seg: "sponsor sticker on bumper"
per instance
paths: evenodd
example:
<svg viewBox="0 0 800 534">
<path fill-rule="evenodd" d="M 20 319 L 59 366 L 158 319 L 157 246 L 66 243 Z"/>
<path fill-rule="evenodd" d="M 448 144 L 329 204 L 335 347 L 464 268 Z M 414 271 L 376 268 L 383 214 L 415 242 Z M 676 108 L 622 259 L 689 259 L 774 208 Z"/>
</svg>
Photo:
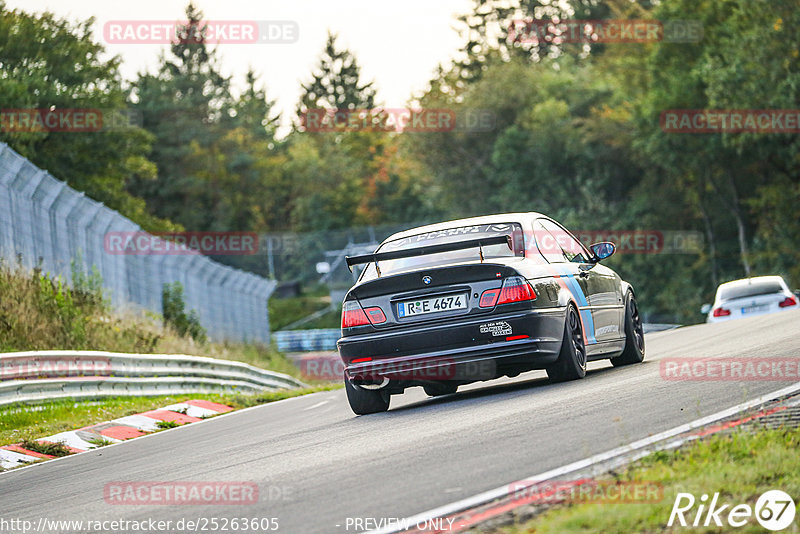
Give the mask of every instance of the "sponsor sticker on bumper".
<svg viewBox="0 0 800 534">
<path fill-rule="evenodd" d="M 506 336 L 512 334 L 513 330 L 509 323 L 505 321 L 498 321 L 485 324 L 479 326 L 480 333 L 484 334 L 491 333 L 493 337 Z"/>
</svg>

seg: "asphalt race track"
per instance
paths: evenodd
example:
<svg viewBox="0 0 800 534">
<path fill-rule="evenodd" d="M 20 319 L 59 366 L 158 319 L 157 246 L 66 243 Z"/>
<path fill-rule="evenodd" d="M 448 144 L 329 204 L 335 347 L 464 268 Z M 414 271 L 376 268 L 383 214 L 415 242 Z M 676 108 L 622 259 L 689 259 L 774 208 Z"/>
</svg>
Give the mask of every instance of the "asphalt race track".
<svg viewBox="0 0 800 534">
<path fill-rule="evenodd" d="M 419 387 L 393 399 L 389 413 L 355 418 L 350 411 L 343 390 L 320 393 L 263 406 L 83 454 L 0 474 L 0 518 L 100 520 L 120 519 L 279 518 L 279 532 L 308 534 L 357 531 L 346 518 L 403 518 L 587 457 L 708 415 L 798 381 L 664 381 L 659 360 L 677 357 L 779 358 L 800 356 L 800 311 L 788 311 L 772 315 L 648 334 L 645 363 L 615 370 L 607 361 L 592 363 L 585 380 L 550 385 L 542 371 L 462 388 L 456 395 L 430 400 Z M 255 481 L 261 490 L 259 503 L 245 506 L 138 506 L 106 504 L 103 486 L 117 481 L 218 481 Z"/>
</svg>

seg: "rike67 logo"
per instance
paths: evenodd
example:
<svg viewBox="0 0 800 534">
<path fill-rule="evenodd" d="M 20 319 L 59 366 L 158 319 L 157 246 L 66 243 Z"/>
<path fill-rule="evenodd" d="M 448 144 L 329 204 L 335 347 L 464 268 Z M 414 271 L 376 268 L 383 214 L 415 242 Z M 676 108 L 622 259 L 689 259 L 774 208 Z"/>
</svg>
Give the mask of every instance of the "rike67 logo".
<svg viewBox="0 0 800 534">
<path fill-rule="evenodd" d="M 763 493 L 756 501 L 755 506 L 748 504 L 740 504 L 734 505 L 720 501 L 720 493 L 714 493 L 710 500 L 709 495 L 703 494 L 698 500 L 691 493 L 678 493 L 671 511 L 667 526 L 696 527 L 741 527 L 747 525 L 753 517 L 764 528 L 771 531 L 779 531 L 785 529 L 793 524 L 796 513 L 795 503 L 790 495 L 780 490 L 770 490 Z"/>
</svg>

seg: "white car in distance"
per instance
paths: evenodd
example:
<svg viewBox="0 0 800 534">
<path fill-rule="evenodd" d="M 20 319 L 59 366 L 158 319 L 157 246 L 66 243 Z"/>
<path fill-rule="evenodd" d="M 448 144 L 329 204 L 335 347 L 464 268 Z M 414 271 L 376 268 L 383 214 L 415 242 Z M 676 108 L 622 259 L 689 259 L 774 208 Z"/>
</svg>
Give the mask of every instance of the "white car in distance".
<svg viewBox="0 0 800 534">
<path fill-rule="evenodd" d="M 792 309 L 798 309 L 798 295 L 792 292 L 782 277 L 778 276 L 761 276 L 726 282 L 718 286 L 713 306 L 707 303 L 701 308 L 701 312 L 707 315 L 707 322 L 712 323 L 745 317 L 767 314 Z"/>
</svg>

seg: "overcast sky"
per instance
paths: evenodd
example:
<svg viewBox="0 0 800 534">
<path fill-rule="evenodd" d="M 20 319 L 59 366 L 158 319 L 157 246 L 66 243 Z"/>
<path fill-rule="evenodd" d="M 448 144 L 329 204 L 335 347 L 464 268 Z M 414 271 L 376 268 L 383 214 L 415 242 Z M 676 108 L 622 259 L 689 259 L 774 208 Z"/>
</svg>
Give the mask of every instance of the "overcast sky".
<svg viewBox="0 0 800 534">
<path fill-rule="evenodd" d="M 259 73 L 271 99 L 277 99 L 279 108 L 286 113 L 293 113 L 299 94 L 299 84 L 308 80 L 324 45 L 328 28 L 340 35 L 339 44 L 351 49 L 357 57 L 365 80 L 374 80 L 378 91 L 378 101 L 390 107 L 402 107 L 413 93 L 424 90 L 437 65 L 453 58 L 462 42 L 456 30 L 456 16 L 470 10 L 472 0 L 406 0 L 399 2 L 375 0 L 194 0 L 208 20 L 246 20 L 251 21 L 284 20 L 296 21 L 299 26 L 299 40 L 291 44 L 219 44 L 219 54 L 224 73 L 233 75 L 236 83 L 240 83 L 250 65 Z M 187 0 L 6 0 L 7 6 L 30 12 L 51 11 L 70 20 L 96 18 L 95 39 L 104 42 L 103 29 L 105 22 L 123 20 L 183 20 Z M 134 44 L 106 44 L 107 51 L 122 56 L 122 76 L 129 80 L 143 69 L 155 70 L 159 51 L 168 48 L 164 45 Z"/>
</svg>

